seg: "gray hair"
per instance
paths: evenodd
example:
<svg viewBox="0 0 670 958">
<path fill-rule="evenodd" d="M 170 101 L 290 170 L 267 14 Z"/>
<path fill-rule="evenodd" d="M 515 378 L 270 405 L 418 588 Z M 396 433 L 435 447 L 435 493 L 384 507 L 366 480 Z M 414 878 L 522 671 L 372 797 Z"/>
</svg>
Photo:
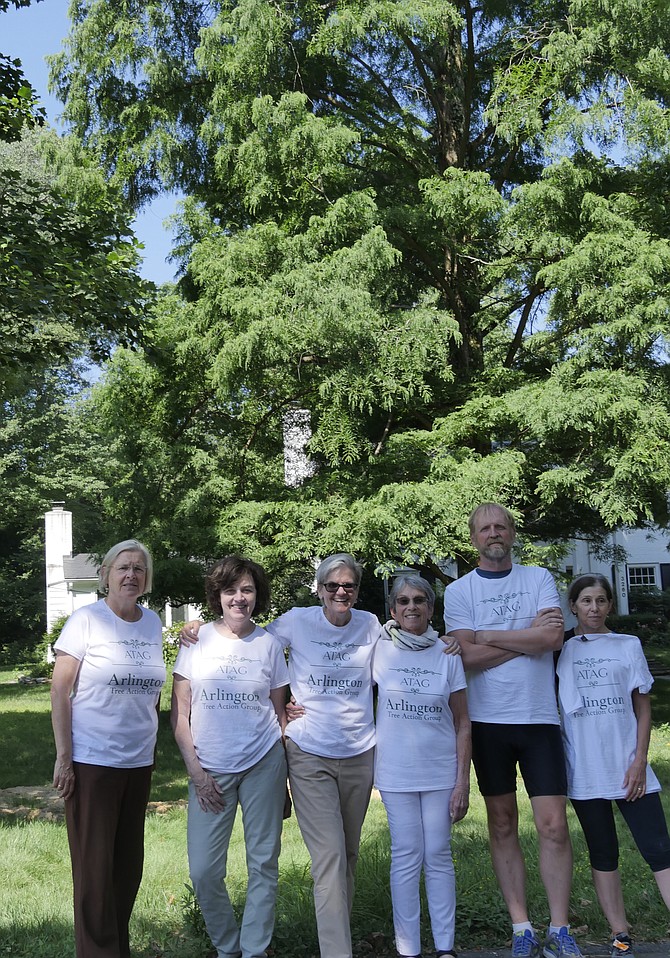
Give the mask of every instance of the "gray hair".
<svg viewBox="0 0 670 958">
<path fill-rule="evenodd" d="M 395 579 L 389 598 L 389 609 L 395 608 L 397 597 L 405 587 L 413 588 L 424 592 L 430 606 L 434 607 L 436 598 L 434 590 L 427 580 L 417 574 L 407 574 L 403 573 Z"/>
<path fill-rule="evenodd" d="M 135 539 L 127 539 L 112 546 L 108 551 L 104 557 L 99 572 L 99 584 L 101 591 L 106 591 L 108 587 L 109 572 L 112 565 L 121 552 L 130 551 L 138 551 L 142 553 L 146 568 L 145 587 L 143 594 L 147 594 L 151 591 L 153 583 L 153 564 L 151 556 L 147 548 L 142 543 Z"/>
<path fill-rule="evenodd" d="M 355 560 L 353 556 L 347 553 L 338 553 L 325 558 L 319 565 L 316 572 L 316 578 L 317 586 L 321 586 L 328 580 L 331 573 L 344 566 L 350 570 L 357 586 L 360 585 L 363 569 L 362 565 Z"/>
</svg>

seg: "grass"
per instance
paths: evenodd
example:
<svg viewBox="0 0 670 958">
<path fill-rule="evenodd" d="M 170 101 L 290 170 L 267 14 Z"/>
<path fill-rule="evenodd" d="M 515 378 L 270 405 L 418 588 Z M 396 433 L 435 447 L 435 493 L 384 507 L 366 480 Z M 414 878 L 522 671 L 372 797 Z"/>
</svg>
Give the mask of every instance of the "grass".
<svg viewBox="0 0 670 958">
<path fill-rule="evenodd" d="M 0 818 L 0 954 L 20 958 L 72 958 L 71 878 L 65 826 L 61 821 L 21 821 Z M 186 850 L 186 813 L 182 806 L 172 806 L 166 813 L 147 816 L 145 872 L 131 927 L 134 954 L 141 958 L 201 958 L 211 954 L 197 906 L 189 890 Z M 457 949 L 480 946 L 499 947 L 509 938 L 509 920 L 490 865 L 484 804 L 473 781 L 471 809 L 466 819 L 455 827 L 453 843 L 458 886 Z M 3 762 L 0 771 L 0 787 L 49 784 L 54 754 L 50 727 L 48 687 L 0 684 L 0 711 Z M 389 845 L 385 814 L 381 803 L 373 800 L 366 820 L 357 875 L 357 890 L 352 925 L 356 953 L 391 954 L 393 942 L 389 885 Z M 284 825 L 274 949 L 284 958 L 308 958 L 318 955 L 308 858 L 293 815 Z M 624 826 L 620 829 L 622 874 L 628 911 L 639 940 L 667 937 L 669 918 L 652 878 Z M 569 813 L 575 856 L 571 919 L 581 940 L 604 942 L 608 930 L 595 900 L 585 846 L 571 809 Z M 186 777 L 165 713 L 161 717 L 152 800 L 167 803 L 186 797 Z M 528 898 L 532 918 L 540 927 L 548 921 L 546 897 L 538 876 L 537 849 L 529 805 L 520 782 L 520 833 L 528 868 Z M 655 725 L 650 756 L 665 789 L 670 789 L 670 681 L 657 681 L 653 695 Z M 229 889 L 236 908 L 243 908 L 246 874 L 243 839 L 239 820 L 235 827 L 229 855 Z M 428 922 L 423 929 L 427 950 L 431 950 Z M 0 673 L 0 683 L 7 682 L 11 675 Z"/>
</svg>

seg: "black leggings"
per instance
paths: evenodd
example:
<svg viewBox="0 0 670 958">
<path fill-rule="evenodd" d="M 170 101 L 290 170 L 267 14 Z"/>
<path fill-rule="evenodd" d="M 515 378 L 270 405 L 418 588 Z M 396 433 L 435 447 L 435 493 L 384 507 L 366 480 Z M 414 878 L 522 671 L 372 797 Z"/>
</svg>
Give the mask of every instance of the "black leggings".
<svg viewBox="0 0 670 958">
<path fill-rule="evenodd" d="M 633 802 L 617 799 L 616 803 L 629 828 L 640 853 L 654 873 L 670 867 L 670 839 L 659 792 L 647 794 Z M 606 799 L 576 800 L 570 799 L 580 823 L 588 846 L 591 866 L 598 871 L 615 871 L 618 866 L 619 849 L 612 802 Z"/>
</svg>

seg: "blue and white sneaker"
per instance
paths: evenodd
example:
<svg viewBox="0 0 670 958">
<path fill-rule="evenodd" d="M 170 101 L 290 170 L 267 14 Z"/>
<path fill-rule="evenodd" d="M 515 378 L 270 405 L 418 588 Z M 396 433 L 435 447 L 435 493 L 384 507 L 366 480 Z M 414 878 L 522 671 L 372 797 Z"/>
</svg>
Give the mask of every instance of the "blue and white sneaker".
<svg viewBox="0 0 670 958">
<path fill-rule="evenodd" d="M 512 958 L 538 958 L 540 951 L 540 944 L 534 933 L 527 929 L 523 932 L 518 932 L 513 934 L 512 939 L 512 948 L 511 950 Z"/>
<path fill-rule="evenodd" d="M 568 927 L 564 926 L 559 929 L 558 933 L 549 933 L 546 938 L 543 950 L 543 954 L 544 958 L 583 958 L 582 954 L 574 938 L 569 932 Z"/>
</svg>

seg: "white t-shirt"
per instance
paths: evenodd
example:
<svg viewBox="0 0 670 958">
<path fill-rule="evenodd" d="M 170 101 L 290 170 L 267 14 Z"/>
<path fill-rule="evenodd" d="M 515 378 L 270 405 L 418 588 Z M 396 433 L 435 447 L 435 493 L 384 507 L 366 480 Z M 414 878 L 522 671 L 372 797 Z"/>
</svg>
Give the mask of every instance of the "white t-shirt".
<svg viewBox="0 0 670 958">
<path fill-rule="evenodd" d="M 464 671 L 459 657 L 444 654 L 442 642 L 422 651 L 409 651 L 396 648 L 392 642 L 382 638 L 376 645 L 373 662 L 373 676 L 379 691 L 376 715 L 375 783 L 378 789 L 386 791 L 421 791 L 454 788 L 457 772 L 456 737 L 452 713 L 448 703 L 450 694 L 466 687 Z"/>
<path fill-rule="evenodd" d="M 329 622 L 321 606 L 294 608 L 271 623 L 267 629 L 289 649 L 289 670 L 291 690 L 297 702 L 307 710 L 304 716 L 289 723 L 285 732 L 303 751 L 324 757 L 340 759 L 361 754 L 374 746 L 375 740 L 372 699 L 372 654 L 380 633 L 380 622 L 370 613 L 353 609 L 348 625 L 337 627 Z"/>
<path fill-rule="evenodd" d="M 73 760 L 82 763 L 118 768 L 146 767 L 153 764 L 158 722 L 157 707 L 166 675 L 162 649 L 162 630 L 160 620 L 153 611 L 141 607 L 142 617 L 138 622 L 128 622 L 115 615 L 103 599 L 95 603 L 78 609 L 68 619 L 55 645 L 56 650 L 67 653 L 82 662 L 71 700 L 72 716 Z"/>
<path fill-rule="evenodd" d="M 632 693 L 636 688 L 645 695 L 650 691 L 653 681 L 638 637 L 609 633 L 586 635 L 587 641 L 581 641 L 581 636 L 572 638 L 564 645 L 557 667 L 562 729 L 567 768 L 569 797 L 580 800 L 596 798 L 613 799 L 624 798 L 623 778 L 634 757 L 637 734 L 637 723 L 632 703 Z M 647 763 L 646 792 L 661 791 L 661 786 L 651 767 Z"/>
<path fill-rule="evenodd" d="M 270 696 L 272 690 L 289 684 L 288 671 L 281 643 L 257 626 L 249 636 L 237 639 L 225 637 L 211 623 L 200 628 L 198 644 L 180 648 L 174 667 L 175 673 L 189 680 L 191 687 L 191 732 L 197 756 L 203 768 L 211 772 L 236 773 L 244 771 L 259 762 L 281 737 L 281 730 Z"/>
<path fill-rule="evenodd" d="M 447 632 L 462 629 L 475 631 L 490 630 L 508 631 L 528 628 L 541 609 L 561 606 L 553 578 L 545 568 L 514 565 L 508 574 L 491 578 L 475 570 L 450 584 L 445 590 L 444 617 Z M 472 721 L 499 724 L 559 724 L 555 693 L 553 652 L 525 654 L 491 668 L 468 672 L 468 702 Z"/>
</svg>

